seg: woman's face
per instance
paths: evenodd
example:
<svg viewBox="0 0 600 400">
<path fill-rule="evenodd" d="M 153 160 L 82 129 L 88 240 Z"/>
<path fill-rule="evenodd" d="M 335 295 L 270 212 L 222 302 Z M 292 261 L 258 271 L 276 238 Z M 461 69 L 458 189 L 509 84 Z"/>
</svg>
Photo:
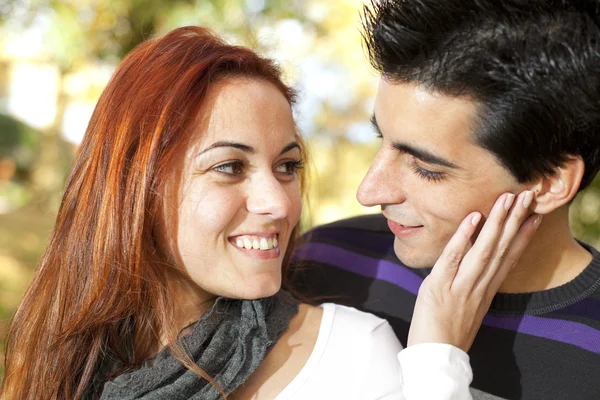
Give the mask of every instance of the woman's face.
<svg viewBox="0 0 600 400">
<path fill-rule="evenodd" d="M 280 289 L 282 274 L 282 262 L 293 229 L 299 221 L 302 206 L 299 181 L 296 172 L 302 161 L 296 137 L 296 130 L 290 106 L 283 94 L 272 84 L 265 81 L 245 79 L 231 79 L 215 86 L 207 97 L 206 105 L 211 111 L 200 125 L 199 139 L 193 143 L 186 157 L 179 191 L 177 241 L 179 259 L 198 289 L 208 294 L 235 298 L 252 299 L 270 296 Z"/>
</svg>

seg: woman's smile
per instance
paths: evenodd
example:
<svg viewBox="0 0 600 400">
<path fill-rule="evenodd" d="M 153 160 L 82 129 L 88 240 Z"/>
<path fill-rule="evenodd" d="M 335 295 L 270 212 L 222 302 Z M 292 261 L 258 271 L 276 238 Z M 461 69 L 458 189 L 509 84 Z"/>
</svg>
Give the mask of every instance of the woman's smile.
<svg viewBox="0 0 600 400">
<path fill-rule="evenodd" d="M 281 253 L 280 251 L 278 239 L 278 233 L 257 233 L 253 234 L 248 234 L 233 236 L 229 238 L 229 242 L 245 254 L 253 258 L 266 259 L 272 259 L 279 258 Z"/>
</svg>

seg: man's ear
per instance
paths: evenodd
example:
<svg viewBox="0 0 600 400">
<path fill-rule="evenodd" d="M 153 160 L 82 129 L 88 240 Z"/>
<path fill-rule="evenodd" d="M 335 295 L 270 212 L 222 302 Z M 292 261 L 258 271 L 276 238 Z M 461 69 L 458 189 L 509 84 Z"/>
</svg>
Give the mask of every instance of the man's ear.
<svg viewBox="0 0 600 400">
<path fill-rule="evenodd" d="M 538 214 L 548 214 L 568 203 L 573 199 L 578 192 L 585 169 L 585 165 L 581 156 L 570 158 L 560 167 L 555 170 L 554 174 L 546 177 L 542 177 L 539 181 L 537 181 L 531 189 L 534 193 L 535 199 L 532 211 Z"/>
</svg>

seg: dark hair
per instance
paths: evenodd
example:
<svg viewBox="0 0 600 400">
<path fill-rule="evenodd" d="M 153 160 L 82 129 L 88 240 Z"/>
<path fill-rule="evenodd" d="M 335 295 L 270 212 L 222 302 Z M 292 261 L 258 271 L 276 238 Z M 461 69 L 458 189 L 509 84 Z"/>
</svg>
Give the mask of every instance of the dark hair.
<svg viewBox="0 0 600 400">
<path fill-rule="evenodd" d="M 527 182 L 539 176 L 548 176 L 572 156 L 581 156 L 585 164 L 585 172 L 579 190 L 589 185 L 600 168 L 600 28 L 600 3 L 596 0 L 410 0 L 374 0 L 364 10 L 363 22 L 366 47 L 372 65 L 390 82 L 413 82 L 445 95 L 469 97 L 479 103 L 479 115 L 474 134 L 476 143 L 494 154 L 519 182 Z"/>
</svg>

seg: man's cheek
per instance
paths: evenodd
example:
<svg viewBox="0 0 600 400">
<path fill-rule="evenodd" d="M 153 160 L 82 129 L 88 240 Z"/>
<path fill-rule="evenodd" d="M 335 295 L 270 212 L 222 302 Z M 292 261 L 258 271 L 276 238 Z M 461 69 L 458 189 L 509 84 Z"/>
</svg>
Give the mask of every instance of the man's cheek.
<svg viewBox="0 0 600 400">
<path fill-rule="evenodd" d="M 463 217 L 457 218 L 457 215 L 461 215 L 458 211 L 453 215 L 443 215 L 438 216 L 436 223 L 431 225 L 431 234 L 435 241 L 434 245 L 441 251 L 446 245 L 450 240 L 457 230 L 459 226 L 463 219 Z"/>
</svg>

